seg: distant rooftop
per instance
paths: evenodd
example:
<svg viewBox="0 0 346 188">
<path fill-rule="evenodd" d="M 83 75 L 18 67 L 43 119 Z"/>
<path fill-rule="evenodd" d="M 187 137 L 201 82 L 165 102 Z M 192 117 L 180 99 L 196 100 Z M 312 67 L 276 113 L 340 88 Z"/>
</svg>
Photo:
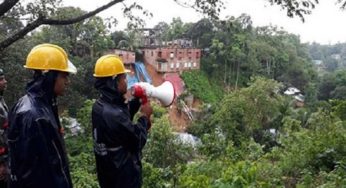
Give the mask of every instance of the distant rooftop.
<svg viewBox="0 0 346 188">
<path fill-rule="evenodd" d="M 294 95 L 300 93 L 300 90 L 294 87 L 290 87 L 283 93 L 286 95 Z"/>
</svg>

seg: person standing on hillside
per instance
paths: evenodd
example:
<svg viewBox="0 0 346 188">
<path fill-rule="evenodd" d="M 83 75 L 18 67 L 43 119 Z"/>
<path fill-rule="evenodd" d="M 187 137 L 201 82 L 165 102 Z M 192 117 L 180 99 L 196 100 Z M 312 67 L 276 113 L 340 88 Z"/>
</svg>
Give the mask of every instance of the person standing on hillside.
<svg viewBox="0 0 346 188">
<path fill-rule="evenodd" d="M 126 104 L 124 95 L 127 91 L 127 84 L 126 75 L 129 71 L 124 66 L 123 62 L 116 55 L 106 55 L 99 58 L 96 63 L 94 71 L 95 83 L 95 87 L 101 94 L 93 106 L 92 111 L 93 137 L 94 141 L 94 151 L 96 159 L 96 163 L 98 179 L 101 188 L 137 188 L 142 186 L 142 178 L 141 153 L 147 138 L 147 133 L 151 125 L 150 118 L 153 110 L 149 102 L 141 106 L 138 99 L 133 100 Z M 141 114 L 136 124 L 132 123 L 134 115 L 138 112 L 139 108 Z"/>
<path fill-rule="evenodd" d="M 15 105 L 11 110 L 9 114 L 9 130 L 8 134 L 10 178 L 9 183 L 9 188 L 72 188 L 72 185 L 66 152 L 62 133 L 62 129 L 59 118 L 56 100 L 58 96 L 62 96 L 69 82 L 68 74 L 77 72 L 76 67 L 69 61 L 65 50 L 56 45 L 50 44 L 41 44 L 34 47 L 27 56 L 26 63 L 24 67 L 34 71 L 33 80 L 27 84 L 26 93 Z"/>
<path fill-rule="evenodd" d="M 7 87 L 7 81 L 5 78 L 4 72 L 1 68 L 0 71 L 0 188 L 5 188 L 7 187 L 8 167 L 7 162 L 8 164 L 8 154 L 7 137 L 8 117 L 8 107 L 4 99 L 3 94 Z"/>
</svg>

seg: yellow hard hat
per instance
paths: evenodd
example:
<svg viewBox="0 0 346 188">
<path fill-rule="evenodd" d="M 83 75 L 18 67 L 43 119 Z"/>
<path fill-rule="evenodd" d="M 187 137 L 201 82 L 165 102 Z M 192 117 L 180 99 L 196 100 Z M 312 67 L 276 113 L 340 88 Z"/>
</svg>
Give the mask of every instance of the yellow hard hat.
<svg viewBox="0 0 346 188">
<path fill-rule="evenodd" d="M 29 53 L 27 57 L 25 66 L 24 67 L 28 69 L 41 70 L 53 70 L 72 73 L 75 74 L 77 71 L 76 67 L 68 60 L 68 58 L 67 54 L 64 49 L 56 45 L 52 44 L 44 43 L 46 44 L 41 44 L 34 47 Z"/>
<path fill-rule="evenodd" d="M 118 56 L 114 55 L 104 55 L 98 59 L 95 65 L 94 73 L 93 76 L 96 77 L 108 77 L 130 72 L 130 70 L 125 69 L 124 65 L 122 61 Z"/>
</svg>

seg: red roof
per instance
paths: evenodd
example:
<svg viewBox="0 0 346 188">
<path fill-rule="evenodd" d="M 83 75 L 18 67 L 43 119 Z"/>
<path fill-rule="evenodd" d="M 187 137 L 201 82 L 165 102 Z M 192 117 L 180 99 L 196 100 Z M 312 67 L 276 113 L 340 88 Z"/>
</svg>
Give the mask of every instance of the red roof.
<svg viewBox="0 0 346 188">
<path fill-rule="evenodd" d="M 173 84 L 176 96 L 179 96 L 184 90 L 184 83 L 182 79 L 181 78 L 178 73 L 166 73 L 165 75 L 165 79 L 166 81 L 170 81 Z"/>
</svg>

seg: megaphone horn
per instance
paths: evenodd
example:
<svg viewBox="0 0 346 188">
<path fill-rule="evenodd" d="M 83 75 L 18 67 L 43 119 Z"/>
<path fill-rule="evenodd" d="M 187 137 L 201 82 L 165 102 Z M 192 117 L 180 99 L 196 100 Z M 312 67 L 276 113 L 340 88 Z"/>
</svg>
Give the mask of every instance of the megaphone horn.
<svg viewBox="0 0 346 188">
<path fill-rule="evenodd" d="M 173 102 L 175 97 L 175 92 L 173 84 L 169 81 L 166 81 L 157 87 L 155 87 L 149 83 L 143 82 L 136 83 L 133 88 L 132 95 L 136 97 L 138 97 L 142 99 L 142 103 L 144 103 L 148 100 L 145 98 L 150 97 L 155 98 L 159 100 L 162 105 L 166 107 L 170 106 Z"/>
</svg>

